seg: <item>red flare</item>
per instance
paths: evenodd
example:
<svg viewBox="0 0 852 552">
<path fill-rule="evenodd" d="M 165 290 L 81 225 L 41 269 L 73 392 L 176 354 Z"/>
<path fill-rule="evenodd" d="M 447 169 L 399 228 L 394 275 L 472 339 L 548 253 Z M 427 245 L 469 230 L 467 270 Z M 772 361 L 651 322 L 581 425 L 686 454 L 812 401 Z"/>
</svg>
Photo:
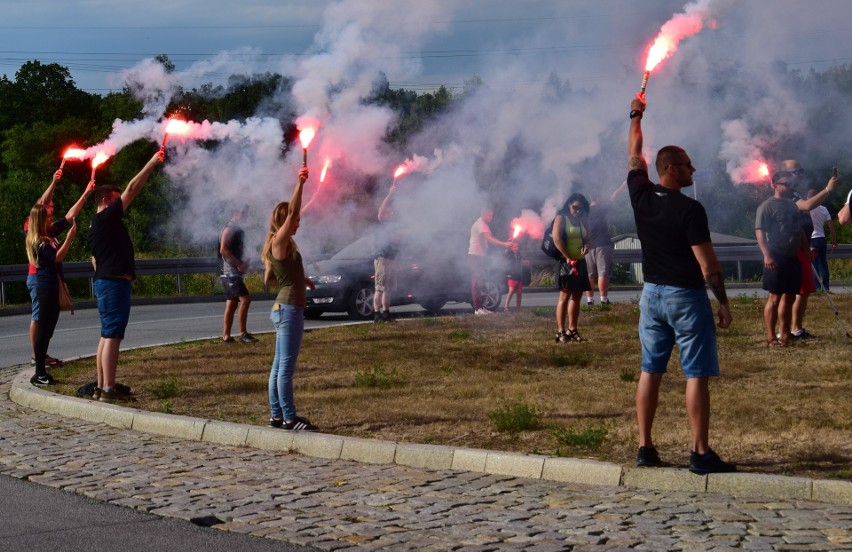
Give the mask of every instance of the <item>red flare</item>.
<svg viewBox="0 0 852 552">
<path fill-rule="evenodd" d="M 519 224 L 514 224 L 513 227 L 514 232 L 513 230 L 512 240 L 516 239 L 519 235 L 523 229 L 521 225 Z"/>
<path fill-rule="evenodd" d="M 320 183 L 323 183 L 325 179 L 327 172 L 331 165 L 331 161 L 330 158 L 326 158 L 325 162 L 322 169 L 320 177 Z"/>
<path fill-rule="evenodd" d="M 109 159 L 109 155 L 102 151 L 98 151 L 98 152 L 92 160 L 91 164 L 92 168 L 91 179 L 94 180 L 97 167 L 99 166 Z"/>
<path fill-rule="evenodd" d="M 61 170 L 64 166 L 65 162 L 69 159 L 78 160 L 83 160 L 85 157 L 85 150 L 77 148 L 73 146 L 67 149 L 63 155 L 62 161 L 60 167 Z"/>
<path fill-rule="evenodd" d="M 393 176 L 394 180 L 403 175 L 407 173 L 408 171 L 407 167 L 403 164 L 404 165 L 399 165 L 395 170 L 393 174 Z"/>
<path fill-rule="evenodd" d="M 180 119 L 170 118 L 168 121 L 165 131 L 161 147 L 164 149 L 169 135 L 174 135 L 187 136 L 191 131 L 191 124 L 188 122 Z"/>
</svg>

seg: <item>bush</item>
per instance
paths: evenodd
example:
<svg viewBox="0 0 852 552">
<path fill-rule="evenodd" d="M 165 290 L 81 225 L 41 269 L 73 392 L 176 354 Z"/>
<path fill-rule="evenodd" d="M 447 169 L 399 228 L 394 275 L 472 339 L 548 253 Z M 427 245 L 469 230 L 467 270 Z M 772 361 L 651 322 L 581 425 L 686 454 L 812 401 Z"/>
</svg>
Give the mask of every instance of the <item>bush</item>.
<svg viewBox="0 0 852 552">
<path fill-rule="evenodd" d="M 516 402 L 506 406 L 495 409 L 489 415 L 489 417 L 499 431 L 517 432 L 525 430 L 532 430 L 541 428 L 541 412 L 535 408 L 519 402 Z"/>
</svg>

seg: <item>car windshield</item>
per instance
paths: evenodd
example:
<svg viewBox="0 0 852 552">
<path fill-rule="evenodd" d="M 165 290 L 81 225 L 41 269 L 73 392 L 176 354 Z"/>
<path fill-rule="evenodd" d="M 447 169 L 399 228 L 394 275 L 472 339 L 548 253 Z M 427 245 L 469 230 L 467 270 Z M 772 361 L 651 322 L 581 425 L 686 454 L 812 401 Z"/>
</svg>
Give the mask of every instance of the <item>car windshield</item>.
<svg viewBox="0 0 852 552">
<path fill-rule="evenodd" d="M 330 258 L 334 260 L 344 260 L 363 259 L 371 257 L 374 249 L 374 240 L 372 236 L 366 236 L 359 239 L 347 246 Z"/>
</svg>

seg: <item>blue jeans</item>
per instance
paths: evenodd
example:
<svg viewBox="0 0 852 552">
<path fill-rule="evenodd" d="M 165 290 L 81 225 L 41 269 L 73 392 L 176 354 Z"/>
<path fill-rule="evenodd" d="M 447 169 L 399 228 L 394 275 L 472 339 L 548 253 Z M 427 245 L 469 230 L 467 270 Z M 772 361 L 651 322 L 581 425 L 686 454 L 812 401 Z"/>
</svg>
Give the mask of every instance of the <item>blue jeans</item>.
<svg viewBox="0 0 852 552">
<path fill-rule="evenodd" d="M 827 253 L 827 241 L 825 237 L 816 237 L 811 239 L 811 247 L 816 248 L 816 255 L 812 262 L 814 268 L 822 283 L 822 285 L 827 292 L 830 288 L 829 283 L 829 270 L 826 257 Z M 820 282 L 818 280 L 817 285 L 817 289 L 819 289 Z"/>
<path fill-rule="evenodd" d="M 287 304 L 275 303 L 269 315 L 277 331 L 275 353 L 271 369 L 268 387 L 272 418 L 290 420 L 296 418 L 296 409 L 293 396 L 293 378 L 301 345 L 304 328 L 304 309 Z"/>
<path fill-rule="evenodd" d="M 642 349 L 642 371 L 650 373 L 664 373 L 675 343 L 679 348 L 682 370 L 687 378 L 719 376 L 719 366 L 714 315 L 705 288 L 694 289 L 645 283 L 640 301 L 640 313 L 639 332 Z"/>
</svg>

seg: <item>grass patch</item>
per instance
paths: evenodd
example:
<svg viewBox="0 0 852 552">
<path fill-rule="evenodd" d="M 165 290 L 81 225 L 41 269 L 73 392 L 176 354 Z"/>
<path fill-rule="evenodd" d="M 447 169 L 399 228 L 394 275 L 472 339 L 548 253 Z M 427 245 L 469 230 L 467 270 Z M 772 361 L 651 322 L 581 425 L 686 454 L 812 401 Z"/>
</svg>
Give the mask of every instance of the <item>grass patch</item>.
<svg viewBox="0 0 852 552">
<path fill-rule="evenodd" d="M 494 409 L 489 413 L 489 417 L 497 429 L 504 432 L 516 432 L 539 429 L 541 426 L 541 412 L 535 408 L 520 402 L 516 402 L 505 406 Z"/>
<path fill-rule="evenodd" d="M 581 448 L 592 449 L 597 448 L 602 444 L 608 433 L 608 431 L 604 425 L 600 424 L 594 424 L 577 429 L 558 427 L 551 428 L 551 433 L 555 438 L 558 445 L 576 448 Z"/>
<path fill-rule="evenodd" d="M 356 371 L 353 386 L 357 388 L 387 388 L 399 386 L 404 383 L 404 379 L 400 376 L 395 368 L 389 371 L 380 366 L 372 366 L 362 371 Z"/>
<path fill-rule="evenodd" d="M 512 452 L 554 455 L 580 451 L 583 456 L 628 465 L 634 463 L 637 438 L 635 415 L 635 383 L 641 364 L 637 304 L 611 304 L 608 309 L 581 311 L 578 330 L 589 341 L 568 344 L 554 343 L 553 307 L 482 317 L 470 315 L 401 318 L 397 324 L 342 326 L 306 333 L 294 379 L 296 408 L 326 433 L 411 443 L 429 443 Z M 733 327 L 718 331 L 721 377 L 711 379 L 711 442 L 715 450 L 745 471 L 847 479 L 852 471 L 852 371 L 848 362 L 850 345 L 823 296 L 810 299 L 806 327 L 820 338 L 812 343 L 767 351 L 763 341 L 762 302 L 751 297 L 732 300 Z M 134 389 L 139 409 L 236 422 L 262 424 L 269 416 L 266 390 L 275 341 L 275 333 L 258 334 L 259 343 L 231 348 L 209 340 L 121 352 L 117 378 Z M 684 404 L 685 381 L 675 351 L 662 382 L 653 438 L 665 461 L 685 467 L 692 439 Z M 60 382 L 55 390 L 70 395 L 95 377 L 95 362 L 91 358 L 72 362 L 54 373 Z M 840 313 L 852 313 L 852 293 L 839 293 L 831 296 Z M 561 427 L 564 443 L 551 431 L 530 431 L 535 428 Z M 599 443 L 591 446 L 600 427 L 608 431 Z"/>
</svg>

